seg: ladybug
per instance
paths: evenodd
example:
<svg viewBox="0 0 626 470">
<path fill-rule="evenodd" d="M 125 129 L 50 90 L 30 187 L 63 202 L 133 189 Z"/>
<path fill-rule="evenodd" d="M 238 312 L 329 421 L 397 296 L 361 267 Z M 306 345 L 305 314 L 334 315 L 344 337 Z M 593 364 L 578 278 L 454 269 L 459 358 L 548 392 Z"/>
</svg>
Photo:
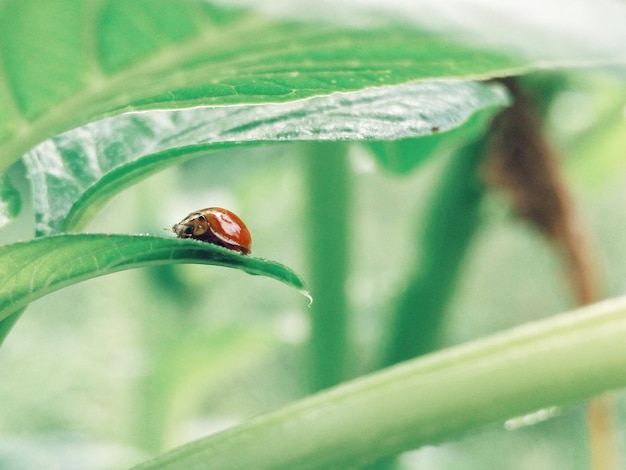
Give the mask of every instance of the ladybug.
<svg viewBox="0 0 626 470">
<path fill-rule="evenodd" d="M 177 224 L 171 228 L 178 238 L 190 238 L 211 243 L 240 253 L 246 255 L 251 253 L 251 236 L 246 226 L 240 218 L 232 212 L 224 208 L 212 207 L 192 212 Z"/>
</svg>

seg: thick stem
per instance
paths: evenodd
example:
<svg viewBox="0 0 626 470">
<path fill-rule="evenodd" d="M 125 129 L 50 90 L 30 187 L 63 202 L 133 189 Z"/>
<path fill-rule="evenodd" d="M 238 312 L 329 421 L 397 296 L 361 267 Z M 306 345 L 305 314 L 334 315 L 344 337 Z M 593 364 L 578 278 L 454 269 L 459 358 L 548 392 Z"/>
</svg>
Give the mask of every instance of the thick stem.
<svg viewBox="0 0 626 470">
<path fill-rule="evenodd" d="M 268 469 L 285 468 L 328 469 L 358 468 L 364 464 L 407 450 L 453 438 L 472 429 L 551 406 L 567 406 L 604 391 L 626 386 L 626 346 L 626 297 L 593 305 L 582 310 L 521 327 L 470 343 L 426 356 L 353 381 L 308 398 L 224 432 L 194 442 L 138 467 L 143 470 L 154 469 Z"/>
<path fill-rule="evenodd" d="M 336 143 L 312 143 L 307 145 L 306 170 L 307 174 L 308 210 L 308 248 L 310 272 L 309 279 L 309 287 L 314 299 L 310 312 L 311 319 L 310 358 L 311 367 L 309 389 L 314 392 L 336 384 L 346 378 L 346 359 L 348 351 L 347 318 L 347 305 L 345 288 L 349 265 L 350 218 L 349 213 L 349 171 L 345 145 Z"/>
</svg>

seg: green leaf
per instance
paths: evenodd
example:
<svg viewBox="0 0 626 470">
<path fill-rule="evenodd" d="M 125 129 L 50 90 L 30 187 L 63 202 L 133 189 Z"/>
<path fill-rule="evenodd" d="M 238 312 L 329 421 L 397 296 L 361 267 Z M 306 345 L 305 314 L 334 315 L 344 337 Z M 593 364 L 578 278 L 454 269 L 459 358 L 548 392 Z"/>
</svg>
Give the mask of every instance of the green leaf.
<svg viewBox="0 0 626 470">
<path fill-rule="evenodd" d="M 83 225 L 109 198 L 139 179 L 166 166 L 196 156 L 205 154 L 208 150 L 238 145 L 257 145 L 262 142 L 279 142 L 305 140 L 386 140 L 433 134 L 433 127 L 443 132 L 465 123 L 479 109 L 503 107 L 508 104 L 508 96 L 501 86 L 459 81 L 437 81 L 386 87 L 343 94 L 336 94 L 288 103 L 259 106 L 238 106 L 131 114 L 96 122 L 58 136 L 39 145 L 24 157 L 32 183 L 38 233 L 44 234 L 73 230 Z"/>
<path fill-rule="evenodd" d="M 84 234 L 73 234 L 48 237 L 6 245 L 0 247 L 0 321 L 42 296 L 62 288 L 85 280 L 119 271 L 141 267 L 175 263 L 206 264 L 240 269 L 251 274 L 262 275 L 278 280 L 297 289 L 306 294 L 303 280 L 288 268 L 278 263 L 250 256 L 244 256 L 232 251 L 207 243 L 192 240 L 147 236 Z"/>
<path fill-rule="evenodd" d="M 172 3 L 168 0 L 135 1 L 107 0 L 96 2 L 89 0 L 4 0 L 0 5 L 0 104 L 0 170 L 4 169 L 34 145 L 54 135 L 107 116 L 127 111 L 215 105 L 286 102 L 313 96 L 427 79 L 450 78 L 478 79 L 510 74 L 527 65 L 528 61 L 462 44 L 400 24 L 366 28 L 327 23 L 281 20 L 252 11 L 237 12 L 199 0 Z"/>
<path fill-rule="evenodd" d="M 626 340 L 626 296 L 495 335 L 490 337 L 407 362 L 310 397 L 221 433 L 196 441 L 139 466 L 135 470 L 165 470 L 302 468 L 307 469 L 353 468 L 408 450 L 449 439 L 476 428 L 548 407 L 569 405 L 605 391 L 626 386 Z"/>
</svg>

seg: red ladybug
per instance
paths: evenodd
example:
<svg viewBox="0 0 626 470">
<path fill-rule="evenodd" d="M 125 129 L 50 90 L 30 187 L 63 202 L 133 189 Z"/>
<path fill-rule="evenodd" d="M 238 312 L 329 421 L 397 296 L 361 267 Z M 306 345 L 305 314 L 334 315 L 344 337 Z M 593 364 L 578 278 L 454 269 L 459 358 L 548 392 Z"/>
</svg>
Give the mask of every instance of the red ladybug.
<svg viewBox="0 0 626 470">
<path fill-rule="evenodd" d="M 191 213 L 180 222 L 171 228 L 178 238 L 190 238 L 215 244 L 246 255 L 251 252 L 251 237 L 247 228 L 241 219 L 237 215 L 226 209 L 215 207 L 198 210 Z"/>
</svg>

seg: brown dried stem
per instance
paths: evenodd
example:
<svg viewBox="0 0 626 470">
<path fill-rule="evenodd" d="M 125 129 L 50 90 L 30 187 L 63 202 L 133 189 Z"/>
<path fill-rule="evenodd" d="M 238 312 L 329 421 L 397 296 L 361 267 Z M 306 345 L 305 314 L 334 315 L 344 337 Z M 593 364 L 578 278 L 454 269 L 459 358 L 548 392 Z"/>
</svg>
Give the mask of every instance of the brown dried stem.
<svg viewBox="0 0 626 470">
<path fill-rule="evenodd" d="M 514 104 L 497 115 L 491 126 L 485 162 L 486 183 L 504 191 L 508 196 L 517 215 L 539 229 L 561 254 L 577 303 L 583 305 L 598 300 L 596 276 L 593 260 L 571 197 L 559 171 L 559 164 L 542 131 L 541 120 L 530 99 L 521 89 L 517 80 L 512 77 L 500 80 L 509 90 L 514 100 Z M 588 402 L 588 425 L 592 470 L 617 470 L 617 455 L 611 409 L 608 397 L 600 397 Z"/>
</svg>

